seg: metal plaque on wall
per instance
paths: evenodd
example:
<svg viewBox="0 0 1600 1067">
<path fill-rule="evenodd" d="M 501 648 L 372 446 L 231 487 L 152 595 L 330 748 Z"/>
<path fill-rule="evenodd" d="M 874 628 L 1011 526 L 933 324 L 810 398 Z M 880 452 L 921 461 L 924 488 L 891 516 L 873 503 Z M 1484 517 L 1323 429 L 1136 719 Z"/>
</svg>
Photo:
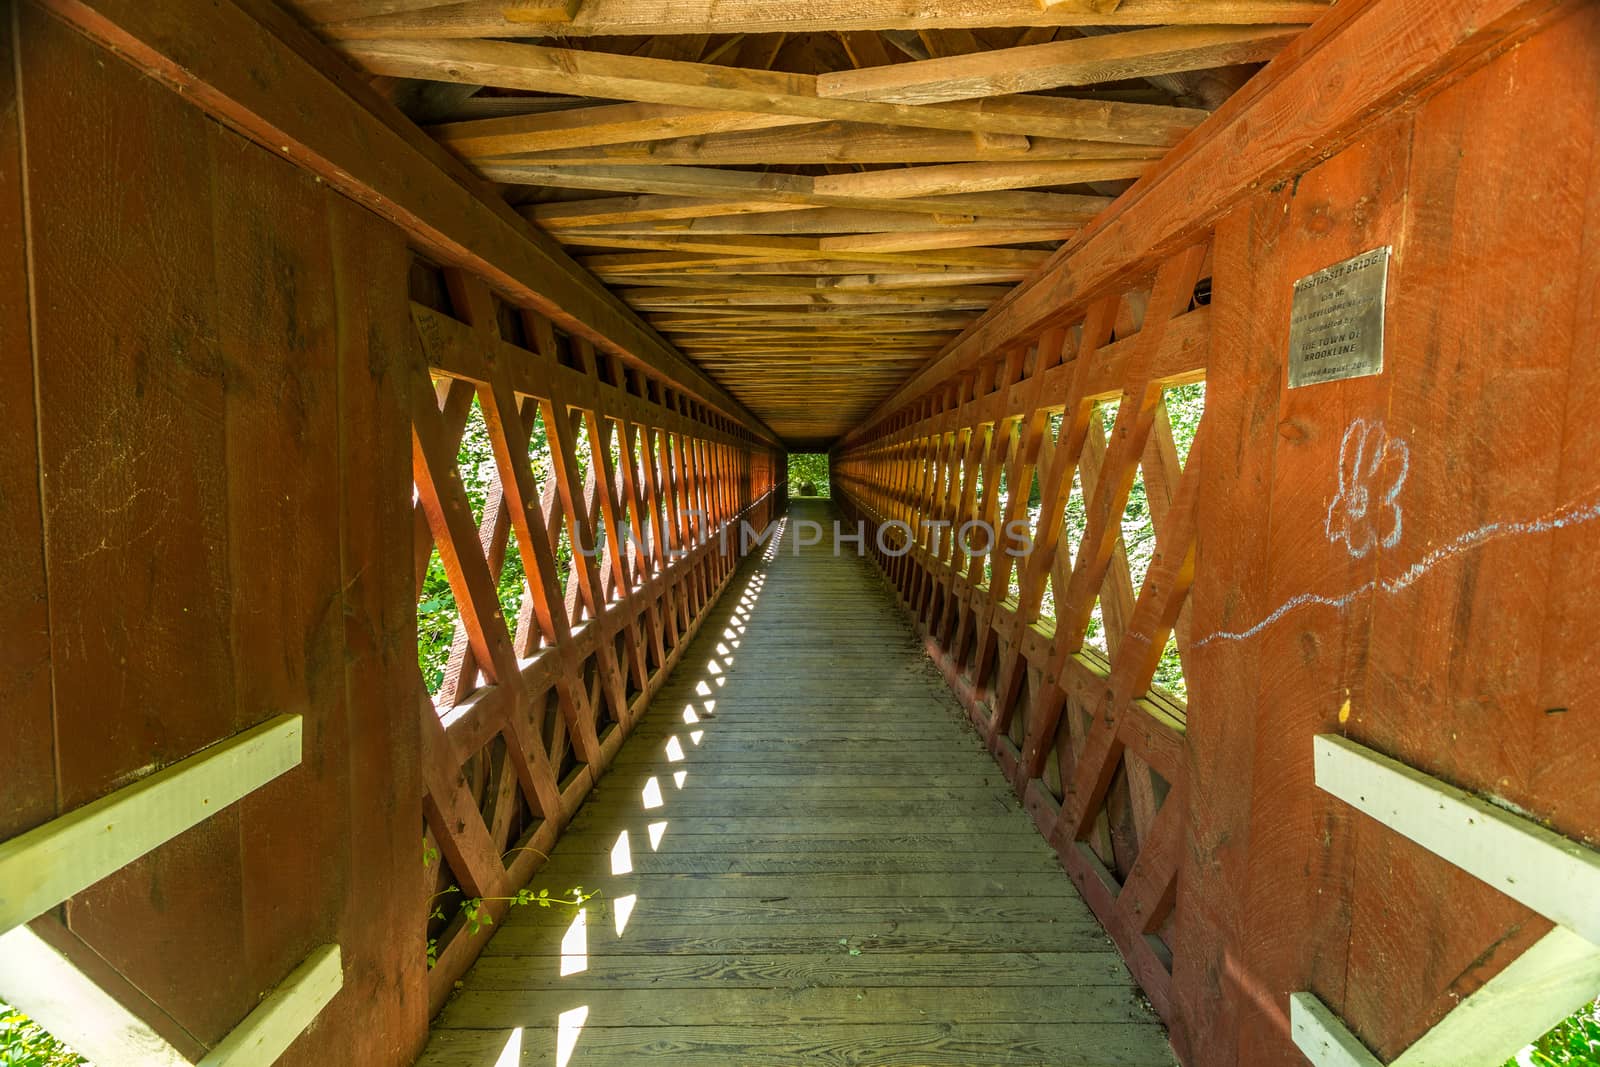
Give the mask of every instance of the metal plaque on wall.
<svg viewBox="0 0 1600 1067">
<path fill-rule="evenodd" d="M 1371 250 L 1299 279 L 1294 286 L 1289 339 L 1289 388 L 1377 374 L 1383 370 L 1383 337 L 1387 271 L 1392 248 L 1387 246 Z"/>
</svg>

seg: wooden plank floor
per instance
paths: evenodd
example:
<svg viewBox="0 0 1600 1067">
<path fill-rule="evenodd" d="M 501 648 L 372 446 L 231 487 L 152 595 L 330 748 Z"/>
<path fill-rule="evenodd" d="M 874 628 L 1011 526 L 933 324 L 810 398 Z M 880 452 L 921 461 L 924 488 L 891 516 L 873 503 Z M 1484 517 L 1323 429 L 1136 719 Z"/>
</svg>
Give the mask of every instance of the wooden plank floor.
<svg viewBox="0 0 1600 1067">
<path fill-rule="evenodd" d="M 660 1063 L 696 1067 L 822 1064 L 1047 1064 L 1057 1067 L 1174 1064 L 1163 1029 L 1140 997 L 1123 964 L 974 736 L 868 560 L 831 555 L 831 537 L 794 555 L 790 542 L 797 520 L 834 521 L 827 504 L 795 501 L 779 551 L 751 556 L 693 647 L 533 883 L 559 894 L 575 885 L 603 891 L 577 920 L 569 910 L 514 909 L 438 1020 L 421 1064 L 430 1067 Z"/>
</svg>

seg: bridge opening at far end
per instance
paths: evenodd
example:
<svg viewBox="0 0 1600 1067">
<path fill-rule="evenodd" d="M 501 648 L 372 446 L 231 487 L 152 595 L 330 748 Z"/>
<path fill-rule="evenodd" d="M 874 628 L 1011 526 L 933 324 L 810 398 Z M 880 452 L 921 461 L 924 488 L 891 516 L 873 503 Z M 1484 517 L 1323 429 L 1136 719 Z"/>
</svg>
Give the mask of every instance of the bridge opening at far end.
<svg viewBox="0 0 1600 1067">
<path fill-rule="evenodd" d="M 826 453 L 809 453 L 789 452 L 788 457 L 788 482 L 793 496 L 831 498 L 831 491 L 828 457 Z"/>
</svg>

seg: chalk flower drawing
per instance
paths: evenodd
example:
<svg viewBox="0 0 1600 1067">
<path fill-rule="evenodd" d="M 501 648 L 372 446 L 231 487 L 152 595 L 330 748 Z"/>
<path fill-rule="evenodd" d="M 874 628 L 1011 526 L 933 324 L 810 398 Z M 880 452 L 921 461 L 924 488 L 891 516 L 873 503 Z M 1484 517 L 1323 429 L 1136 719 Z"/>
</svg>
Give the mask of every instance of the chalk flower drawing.
<svg viewBox="0 0 1600 1067">
<path fill-rule="evenodd" d="M 1326 530 L 1330 542 L 1344 541 L 1353 557 L 1364 556 L 1378 543 L 1390 549 L 1400 542 L 1402 515 L 1398 499 L 1409 469 L 1409 450 L 1404 441 L 1389 437 L 1382 424 L 1356 419 L 1347 430 L 1341 444 L 1338 492 L 1329 506 Z M 1304 592 L 1289 598 L 1253 624 L 1238 630 L 1216 630 L 1194 640 L 1191 647 L 1197 649 L 1219 642 L 1244 641 L 1257 635 L 1290 614 L 1309 607 L 1323 607 L 1342 612 L 1369 593 L 1392 597 L 1407 590 L 1440 565 L 1495 541 L 1543 534 L 1600 520 L 1600 487 L 1592 487 L 1578 499 L 1537 517 L 1495 521 L 1462 533 L 1430 550 L 1399 572 L 1370 579 L 1340 594 Z"/>
<path fill-rule="evenodd" d="M 1392 549 L 1400 542 L 1402 531 L 1402 510 L 1398 500 L 1409 470 L 1409 448 L 1403 440 L 1390 437 L 1383 425 L 1358 418 L 1347 428 L 1341 443 L 1338 474 L 1338 492 L 1330 502 L 1324 529 L 1330 543 L 1343 541 L 1352 558 L 1363 558 L 1377 545 Z"/>
</svg>

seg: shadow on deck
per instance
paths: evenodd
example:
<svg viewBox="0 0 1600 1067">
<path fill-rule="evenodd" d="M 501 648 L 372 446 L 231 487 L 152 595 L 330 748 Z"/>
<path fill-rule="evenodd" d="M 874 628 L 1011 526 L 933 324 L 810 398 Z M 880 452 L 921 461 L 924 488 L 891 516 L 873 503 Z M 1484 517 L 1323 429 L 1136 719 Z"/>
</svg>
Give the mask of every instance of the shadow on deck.
<svg viewBox="0 0 1600 1067">
<path fill-rule="evenodd" d="M 931 1064 L 1172 1065 L 1165 1035 L 1119 958 L 974 735 L 867 559 L 833 555 L 829 503 L 794 501 L 780 543 L 750 557 L 672 678 L 533 883 L 556 894 L 578 885 L 603 891 L 582 910 L 523 908 L 512 912 L 437 1021 L 421 1064 L 431 1067 L 669 1063 L 699 1066 L 788 1064 Z M 820 522 L 830 534 L 795 555 L 793 531 L 801 518 Z"/>
</svg>

